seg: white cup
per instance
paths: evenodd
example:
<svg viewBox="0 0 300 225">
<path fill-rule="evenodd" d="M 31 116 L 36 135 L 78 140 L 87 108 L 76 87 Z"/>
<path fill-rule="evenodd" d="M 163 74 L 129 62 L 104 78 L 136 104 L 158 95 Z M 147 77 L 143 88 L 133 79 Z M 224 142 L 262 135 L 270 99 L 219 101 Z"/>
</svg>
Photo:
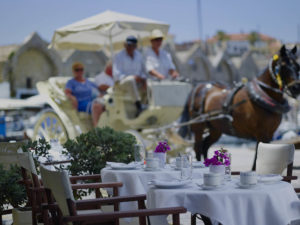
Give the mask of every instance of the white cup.
<svg viewBox="0 0 300 225">
<path fill-rule="evenodd" d="M 159 159 L 157 158 L 146 158 L 146 168 L 154 170 L 159 168 Z"/>
<path fill-rule="evenodd" d="M 244 185 L 253 185 L 257 184 L 257 175 L 255 171 L 248 171 L 246 172 L 241 172 L 240 175 L 240 183 Z"/>
<path fill-rule="evenodd" d="M 222 177 L 223 179 L 222 174 L 218 173 L 204 173 L 203 178 L 203 184 L 206 186 L 217 186 L 221 185 Z"/>
</svg>

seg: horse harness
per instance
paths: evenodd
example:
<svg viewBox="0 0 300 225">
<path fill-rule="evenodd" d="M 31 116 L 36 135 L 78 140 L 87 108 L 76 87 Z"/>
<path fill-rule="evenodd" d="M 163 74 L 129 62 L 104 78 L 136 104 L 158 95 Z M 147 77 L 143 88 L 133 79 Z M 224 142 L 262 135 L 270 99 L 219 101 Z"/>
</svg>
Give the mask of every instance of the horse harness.
<svg viewBox="0 0 300 225">
<path fill-rule="evenodd" d="M 287 100 L 284 98 L 282 103 L 277 101 L 269 96 L 262 88 L 262 87 L 273 91 L 277 93 L 281 93 L 282 94 L 283 92 L 268 85 L 256 79 L 254 79 L 254 80 L 248 83 L 247 86 L 247 90 L 251 100 L 258 105 L 268 111 L 272 113 L 282 114 L 288 112 L 290 109 L 290 107 Z"/>
<path fill-rule="evenodd" d="M 270 97 L 262 88 L 268 89 L 273 91 L 277 93 L 284 93 L 280 90 L 272 87 L 256 79 L 246 84 L 241 83 L 237 83 L 234 87 L 229 93 L 226 97 L 221 110 L 217 110 L 216 112 L 221 115 L 222 113 L 225 117 L 219 117 L 219 119 L 223 118 L 227 118 L 225 121 L 228 123 L 229 131 L 231 135 L 236 135 L 236 132 L 231 122 L 228 118 L 232 117 L 232 113 L 235 108 L 240 105 L 248 101 L 245 99 L 233 105 L 233 101 L 234 97 L 238 92 L 240 90 L 245 87 L 252 101 L 264 109 L 272 113 L 276 113 L 280 114 L 288 112 L 290 110 L 290 106 L 285 98 L 282 103 L 281 103 Z M 205 113 L 205 101 L 207 93 L 213 86 L 212 84 L 208 83 L 198 92 L 197 91 L 203 83 L 196 86 L 191 93 L 191 97 L 190 111 L 193 112 L 193 117 L 195 117 Z M 195 99 L 200 96 L 202 96 L 199 106 L 198 110 L 196 109 L 195 104 Z M 209 121 L 205 121 L 209 129 L 210 126 Z M 214 112 L 208 112 L 214 114 Z"/>
</svg>

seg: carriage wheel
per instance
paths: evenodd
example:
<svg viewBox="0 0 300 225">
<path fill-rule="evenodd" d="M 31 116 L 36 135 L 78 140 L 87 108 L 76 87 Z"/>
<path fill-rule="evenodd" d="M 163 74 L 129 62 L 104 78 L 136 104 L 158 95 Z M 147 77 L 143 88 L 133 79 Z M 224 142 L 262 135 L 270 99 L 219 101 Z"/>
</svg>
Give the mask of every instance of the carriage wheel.
<svg viewBox="0 0 300 225">
<path fill-rule="evenodd" d="M 34 128 L 34 132 L 33 137 L 34 140 L 43 139 L 47 139 L 45 140 L 50 141 L 52 140 L 57 141 L 62 144 L 66 142 L 68 138 L 68 135 L 66 129 L 61 120 L 55 112 L 51 110 L 47 110 L 49 111 L 42 112 Z"/>
</svg>

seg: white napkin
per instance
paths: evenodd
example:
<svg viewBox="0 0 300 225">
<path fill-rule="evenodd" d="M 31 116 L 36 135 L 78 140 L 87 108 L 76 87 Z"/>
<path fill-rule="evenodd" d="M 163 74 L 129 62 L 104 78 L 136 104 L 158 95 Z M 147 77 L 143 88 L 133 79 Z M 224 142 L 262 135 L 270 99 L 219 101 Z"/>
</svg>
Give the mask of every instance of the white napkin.
<svg viewBox="0 0 300 225">
<path fill-rule="evenodd" d="M 259 182 L 263 182 L 267 183 L 272 182 L 277 182 L 282 180 L 282 176 L 278 174 L 267 174 L 265 175 L 259 175 L 258 180 Z"/>
</svg>

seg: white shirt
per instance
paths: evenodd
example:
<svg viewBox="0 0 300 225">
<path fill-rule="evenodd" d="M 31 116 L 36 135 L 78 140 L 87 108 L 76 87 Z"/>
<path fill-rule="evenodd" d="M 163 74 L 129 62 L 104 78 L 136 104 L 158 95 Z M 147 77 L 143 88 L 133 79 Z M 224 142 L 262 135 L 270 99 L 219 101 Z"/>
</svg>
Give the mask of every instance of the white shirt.
<svg viewBox="0 0 300 225">
<path fill-rule="evenodd" d="M 110 87 L 114 85 L 114 81 L 112 77 L 108 75 L 103 71 L 104 72 L 102 72 L 95 77 L 95 81 L 94 82 L 97 86 L 98 87 L 102 85 L 108 85 Z"/>
<path fill-rule="evenodd" d="M 141 54 L 136 49 L 134 52 L 134 57 L 132 58 L 129 56 L 125 49 L 124 49 L 118 53 L 115 57 L 113 61 L 113 77 L 115 81 L 119 81 L 130 75 L 137 75 L 143 78 L 147 78 L 146 77 L 143 71 L 143 58 Z"/>
<path fill-rule="evenodd" d="M 159 55 L 158 55 L 154 52 L 152 48 L 148 48 L 145 54 L 145 67 L 147 72 L 149 73 L 149 71 L 154 70 L 155 70 L 160 73 L 166 77 L 168 77 L 170 76 L 169 71 L 170 69 L 174 69 L 175 71 L 175 66 L 169 53 L 162 49 L 159 49 Z"/>
</svg>

